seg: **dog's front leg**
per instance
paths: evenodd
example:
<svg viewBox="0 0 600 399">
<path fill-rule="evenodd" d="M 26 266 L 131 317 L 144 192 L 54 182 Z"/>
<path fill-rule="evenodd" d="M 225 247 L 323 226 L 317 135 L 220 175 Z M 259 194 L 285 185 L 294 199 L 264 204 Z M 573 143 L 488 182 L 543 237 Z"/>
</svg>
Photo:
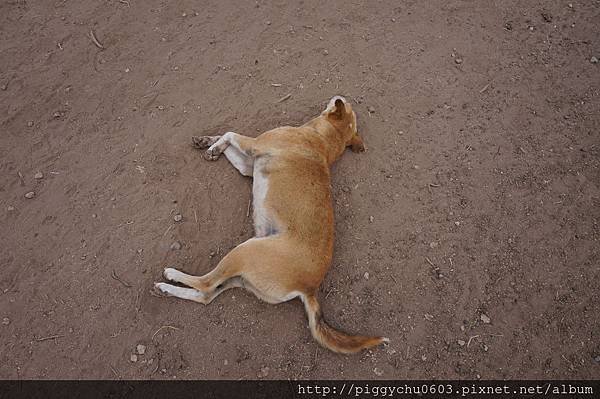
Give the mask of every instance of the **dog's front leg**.
<svg viewBox="0 0 600 399">
<path fill-rule="evenodd" d="M 233 166 L 244 176 L 253 176 L 253 166 L 254 162 L 253 155 L 253 148 L 255 139 L 237 134 L 233 132 L 228 132 L 221 136 L 213 136 L 191 137 L 195 147 L 200 148 L 208 148 L 205 154 L 205 159 L 212 161 L 217 160 L 222 153 L 224 153 Z"/>
</svg>

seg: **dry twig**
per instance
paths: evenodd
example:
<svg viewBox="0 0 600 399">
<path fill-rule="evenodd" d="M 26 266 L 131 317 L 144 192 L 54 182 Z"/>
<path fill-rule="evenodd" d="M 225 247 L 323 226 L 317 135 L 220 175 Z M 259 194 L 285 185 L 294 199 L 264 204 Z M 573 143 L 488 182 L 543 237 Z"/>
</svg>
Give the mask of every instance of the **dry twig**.
<svg viewBox="0 0 600 399">
<path fill-rule="evenodd" d="M 93 30 L 90 30 L 90 37 L 92 41 L 98 48 L 103 49 L 105 48 L 98 40 Z"/>
<path fill-rule="evenodd" d="M 133 287 L 131 285 L 120 278 L 116 273 L 114 269 L 113 269 L 111 273 L 111 277 L 116 280 L 118 281 L 126 287 L 129 288 Z"/>
</svg>

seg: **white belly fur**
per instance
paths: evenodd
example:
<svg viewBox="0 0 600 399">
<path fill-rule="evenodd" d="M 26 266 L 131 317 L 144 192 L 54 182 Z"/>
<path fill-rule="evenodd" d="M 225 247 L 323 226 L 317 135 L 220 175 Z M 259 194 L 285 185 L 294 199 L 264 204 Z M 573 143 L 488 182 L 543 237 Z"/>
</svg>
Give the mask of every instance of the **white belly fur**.
<svg viewBox="0 0 600 399">
<path fill-rule="evenodd" d="M 265 161 L 263 160 L 256 160 L 254 164 L 253 181 L 253 209 L 255 233 L 256 237 L 262 237 L 277 234 L 278 230 L 276 226 L 274 218 L 268 214 L 267 210 L 264 206 L 269 187 L 268 177 L 262 172 L 262 167 Z"/>
</svg>

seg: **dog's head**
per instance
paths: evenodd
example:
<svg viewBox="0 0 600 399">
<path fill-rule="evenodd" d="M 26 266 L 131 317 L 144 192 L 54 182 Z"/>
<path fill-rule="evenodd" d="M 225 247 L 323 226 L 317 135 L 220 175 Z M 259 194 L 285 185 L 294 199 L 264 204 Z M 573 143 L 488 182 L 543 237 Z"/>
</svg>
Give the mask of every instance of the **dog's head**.
<svg viewBox="0 0 600 399">
<path fill-rule="evenodd" d="M 361 152 L 365 150 L 365 147 L 362 139 L 357 132 L 357 124 L 356 115 L 350 103 L 340 96 L 334 96 L 329 102 L 326 109 L 322 112 L 322 116 L 326 118 L 343 136 L 346 146 L 350 146 L 353 152 Z"/>
</svg>

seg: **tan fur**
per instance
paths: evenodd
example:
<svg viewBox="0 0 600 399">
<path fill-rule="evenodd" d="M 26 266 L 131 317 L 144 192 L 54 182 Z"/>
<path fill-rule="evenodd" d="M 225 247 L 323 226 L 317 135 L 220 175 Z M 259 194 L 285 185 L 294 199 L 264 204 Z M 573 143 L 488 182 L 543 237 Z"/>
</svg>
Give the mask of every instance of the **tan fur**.
<svg viewBox="0 0 600 399">
<path fill-rule="evenodd" d="M 281 127 L 264 133 L 255 139 L 229 132 L 217 137 L 193 137 L 194 145 L 199 148 L 208 148 L 205 159 L 216 160 L 222 152 L 240 172 L 255 179 L 254 195 L 255 207 L 254 219 L 256 236 L 231 250 L 210 273 L 200 277 L 187 275 L 174 269 L 165 269 L 164 277 L 192 288 L 184 288 L 162 283 L 155 284 L 163 293 L 207 304 L 226 289 L 242 286 L 269 303 L 279 303 L 298 297 L 304 302 L 312 335 L 323 346 L 340 353 L 354 353 L 388 340 L 380 337 L 351 336 L 331 328 L 324 322 L 316 296 L 319 287 L 331 263 L 334 243 L 334 228 L 329 167 L 349 147 L 356 152 L 364 151 L 364 145 L 356 129 L 356 116 L 351 107 L 343 98 L 335 96 L 323 113 L 300 127 Z"/>
</svg>

